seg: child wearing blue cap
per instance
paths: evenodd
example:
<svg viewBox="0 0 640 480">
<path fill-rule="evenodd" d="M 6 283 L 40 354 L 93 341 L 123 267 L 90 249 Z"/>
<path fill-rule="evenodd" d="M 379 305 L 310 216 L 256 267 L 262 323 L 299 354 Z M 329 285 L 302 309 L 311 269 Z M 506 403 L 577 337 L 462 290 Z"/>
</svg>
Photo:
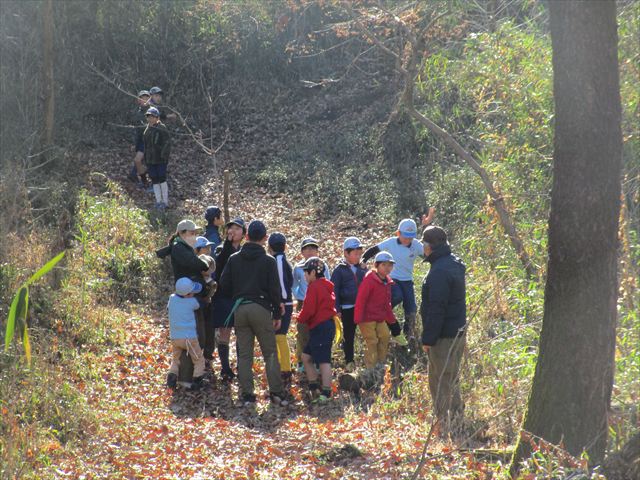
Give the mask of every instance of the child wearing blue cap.
<svg viewBox="0 0 640 480">
<path fill-rule="evenodd" d="M 365 342 L 365 351 L 364 358 L 366 368 L 371 369 L 378 364 L 383 364 L 386 359 L 390 337 L 390 327 L 398 324 L 393 312 L 391 302 L 393 281 L 390 275 L 394 268 L 395 261 L 392 255 L 385 251 L 377 253 L 375 260 L 375 270 L 368 272 L 365 277 L 358 292 L 355 308 L 355 322 L 358 326 Z M 407 345 L 406 339 L 400 334 L 401 343 Z"/>
<path fill-rule="evenodd" d="M 292 377 L 291 366 L 291 355 L 287 337 L 293 310 L 293 298 L 292 294 L 293 276 L 292 269 L 286 258 L 286 238 L 281 232 L 275 232 L 268 237 L 268 251 L 276 260 L 278 272 L 280 290 L 285 310 L 282 316 L 280 328 L 276 332 L 276 343 L 282 378 L 284 383 L 289 383 Z"/>
<path fill-rule="evenodd" d="M 180 358 L 184 350 L 190 356 L 194 366 L 192 388 L 197 390 L 203 383 L 205 366 L 204 355 L 198 340 L 195 312 L 199 307 L 199 302 L 193 297 L 202 290 L 202 285 L 186 277 L 178 278 L 175 287 L 175 293 L 170 296 L 168 304 L 168 311 L 171 343 L 173 352 L 171 364 L 167 378 L 167 387 L 176 389 L 180 363 Z"/>
<path fill-rule="evenodd" d="M 392 306 L 394 307 L 402 303 L 405 317 L 403 328 L 405 334 L 413 337 L 417 310 L 413 279 L 413 270 L 415 262 L 419 257 L 424 257 L 424 248 L 421 242 L 416 239 L 417 233 L 417 226 L 414 220 L 407 218 L 400 221 L 395 237 L 391 237 L 366 250 L 363 255 L 363 261 L 366 262 L 381 251 L 387 251 L 392 255 L 395 261 L 395 266 L 389 277 L 393 278 L 392 293 Z M 435 208 L 429 208 L 429 214 L 422 217 L 422 225 L 426 226 L 432 223 L 435 212 Z"/>
<path fill-rule="evenodd" d="M 362 242 L 356 237 L 347 237 L 343 244 L 344 257 L 335 268 L 331 276 L 331 281 L 334 285 L 334 290 L 336 301 L 336 311 L 341 320 L 343 328 L 343 339 L 342 346 L 345 357 L 345 370 L 352 373 L 355 369 L 354 356 L 354 347 L 356 327 L 354 320 L 354 311 L 358 289 L 368 271 L 360 265 L 363 249 Z"/>
</svg>

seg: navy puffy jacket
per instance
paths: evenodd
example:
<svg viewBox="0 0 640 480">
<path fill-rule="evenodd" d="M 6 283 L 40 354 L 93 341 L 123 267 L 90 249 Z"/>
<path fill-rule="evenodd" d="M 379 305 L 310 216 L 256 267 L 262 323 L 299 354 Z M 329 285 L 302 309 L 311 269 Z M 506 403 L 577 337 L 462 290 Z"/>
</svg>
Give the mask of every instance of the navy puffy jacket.
<svg viewBox="0 0 640 480">
<path fill-rule="evenodd" d="M 335 268 L 331 276 L 331 281 L 334 285 L 334 290 L 336 301 L 336 311 L 341 312 L 341 305 L 355 305 L 359 286 L 368 270 L 356 265 L 356 272 L 354 273 L 350 266 L 346 261 L 342 260 Z"/>
<path fill-rule="evenodd" d="M 451 253 L 449 245 L 441 245 L 436 247 L 427 259 L 431 264 L 431 268 L 424 280 L 422 287 L 422 295 L 421 314 L 423 326 L 422 343 L 426 345 L 434 345 L 439 338 L 455 338 L 466 323 L 466 298 L 465 275 L 466 268 L 463 262 Z"/>
</svg>

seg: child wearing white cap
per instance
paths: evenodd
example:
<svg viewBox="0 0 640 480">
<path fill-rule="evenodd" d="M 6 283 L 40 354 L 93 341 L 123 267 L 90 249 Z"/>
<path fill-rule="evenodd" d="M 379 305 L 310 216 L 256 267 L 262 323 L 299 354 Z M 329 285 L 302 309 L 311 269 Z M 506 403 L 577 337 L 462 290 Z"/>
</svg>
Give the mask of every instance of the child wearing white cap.
<svg viewBox="0 0 640 480">
<path fill-rule="evenodd" d="M 331 276 L 331 281 L 334 285 L 334 291 L 336 299 L 336 310 L 342 323 L 344 337 L 342 346 L 345 357 L 345 371 L 350 372 L 355 371 L 354 354 L 354 347 L 356 326 L 354 322 L 354 311 L 356 298 L 360 284 L 363 280 L 367 270 L 360 265 L 363 249 L 361 241 L 356 237 L 349 237 L 344 240 L 343 246 L 344 258 L 336 266 Z"/>
<path fill-rule="evenodd" d="M 176 389 L 181 357 L 183 350 L 190 356 L 194 366 L 192 388 L 196 389 L 202 386 L 205 367 L 204 355 L 199 343 L 196 328 L 196 321 L 195 312 L 199 307 L 199 302 L 193 297 L 202 290 L 202 285 L 186 277 L 182 277 L 175 283 L 175 293 L 170 296 L 168 304 L 168 311 L 170 331 L 170 337 L 173 351 L 172 360 L 167 379 L 167 387 Z"/>
<path fill-rule="evenodd" d="M 365 365 L 368 369 L 372 369 L 378 364 L 383 364 L 386 359 L 390 338 L 390 331 L 389 326 L 398 324 L 391 306 L 391 293 L 394 282 L 389 275 L 393 271 L 395 262 L 393 256 L 385 250 L 377 254 L 375 258 L 375 270 L 368 272 L 361 285 L 356 299 L 354 320 L 362 334 L 365 344 L 365 351 L 364 355 Z"/>
</svg>

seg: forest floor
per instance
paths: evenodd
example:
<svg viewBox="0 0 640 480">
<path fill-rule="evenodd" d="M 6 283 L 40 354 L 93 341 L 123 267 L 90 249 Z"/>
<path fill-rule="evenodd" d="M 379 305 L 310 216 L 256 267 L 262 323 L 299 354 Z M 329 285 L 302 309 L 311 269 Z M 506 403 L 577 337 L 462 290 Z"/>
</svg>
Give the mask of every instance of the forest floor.
<svg viewBox="0 0 640 480">
<path fill-rule="evenodd" d="M 47 473 L 58 478 L 289 478 L 293 479 L 346 478 L 360 479 L 409 477 L 418 465 L 432 421 L 426 374 L 420 366 L 406 378 L 404 387 L 415 392 L 410 398 L 394 398 L 388 372 L 380 393 L 371 393 L 357 399 L 339 390 L 328 405 L 310 405 L 303 400 L 304 389 L 296 378 L 291 389 L 295 402 L 286 407 L 273 406 L 265 396 L 267 390 L 263 364 L 257 347 L 254 371 L 259 398 L 256 408 L 234 406 L 238 396 L 236 382 L 226 385 L 213 381 L 203 390 L 196 392 L 179 389 L 173 392 L 163 387 L 170 358 L 168 322 L 164 308 L 170 287 L 170 278 L 164 278 L 164 293 L 151 305 L 131 306 L 127 313 L 126 342 L 99 356 L 91 367 L 101 380 L 91 384 L 78 382 L 97 418 L 95 430 L 86 433 L 82 439 L 61 449 L 53 448 Z M 233 175 L 231 185 L 231 215 L 242 215 L 245 219 L 262 218 L 271 232 L 278 230 L 286 234 L 291 244 L 290 261 L 297 261 L 297 246 L 303 237 L 312 234 L 322 242 L 321 255 L 334 264 L 340 255 L 342 237 L 356 232 L 366 244 L 381 239 L 393 229 L 392 225 L 355 226 L 350 218 L 321 219 L 313 205 L 303 205 L 303 200 L 290 198 L 242 184 L 242 177 Z M 208 204 L 220 203 L 221 181 L 201 172 L 211 172 L 211 164 L 195 153 L 174 159 L 169 175 L 173 205 L 165 217 L 153 214 L 161 228 L 169 229 L 181 216 L 199 219 Z M 494 465 L 477 460 L 466 450 L 434 437 L 429 441 L 423 475 L 428 478 L 489 478 Z M 87 158 L 86 169 L 105 173 L 109 178 L 119 181 L 139 206 L 152 209 L 153 194 L 139 189 L 125 180 L 131 156 L 124 146 L 114 151 L 90 153 Z M 336 377 L 343 364 L 340 352 L 335 349 Z M 177 144 L 176 150 L 190 151 L 193 146 Z M 290 328 L 289 341 L 293 345 L 295 328 Z M 160 245 L 149 245 L 151 251 Z M 217 359 L 213 367 L 219 371 Z"/>
</svg>

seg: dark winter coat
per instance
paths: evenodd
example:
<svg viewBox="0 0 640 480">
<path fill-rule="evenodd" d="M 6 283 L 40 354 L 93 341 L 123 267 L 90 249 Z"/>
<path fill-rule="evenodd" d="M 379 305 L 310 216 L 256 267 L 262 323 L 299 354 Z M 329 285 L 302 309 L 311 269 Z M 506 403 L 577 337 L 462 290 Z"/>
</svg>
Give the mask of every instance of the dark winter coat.
<svg viewBox="0 0 640 480">
<path fill-rule="evenodd" d="M 175 282 L 180 278 L 185 277 L 191 278 L 192 280 L 201 282 L 203 281 L 202 272 L 208 270 L 207 264 L 198 257 L 192 247 L 185 242 L 182 238 L 176 236 L 171 245 L 171 261 Z"/>
<path fill-rule="evenodd" d="M 331 281 L 334 285 L 334 292 L 336 300 L 336 310 L 340 313 L 342 305 L 355 305 L 359 287 L 367 272 L 367 270 L 357 265 L 355 274 L 350 265 L 344 260 L 341 260 L 335 268 L 331 276 Z"/>
<path fill-rule="evenodd" d="M 144 160 L 147 165 L 162 164 L 168 164 L 171 150 L 171 141 L 170 134 L 165 125 L 160 122 L 154 126 L 148 125 L 145 130 L 143 135 L 144 141 Z"/>
<path fill-rule="evenodd" d="M 257 243 L 249 242 L 243 245 L 240 251 L 230 256 L 220 278 L 220 289 L 222 294 L 235 300 L 242 299 L 256 303 L 271 311 L 274 319 L 278 319 L 282 316 L 280 311 L 281 297 L 276 260 L 265 252 L 264 247 Z"/>
<path fill-rule="evenodd" d="M 433 346 L 439 338 L 455 338 L 466 324 L 466 298 L 465 275 L 466 268 L 463 262 L 451 253 L 450 245 L 440 245 L 434 249 L 427 259 L 431 264 L 431 269 L 424 279 L 422 287 L 422 295 L 421 314 L 423 326 L 422 344 Z"/>
</svg>

